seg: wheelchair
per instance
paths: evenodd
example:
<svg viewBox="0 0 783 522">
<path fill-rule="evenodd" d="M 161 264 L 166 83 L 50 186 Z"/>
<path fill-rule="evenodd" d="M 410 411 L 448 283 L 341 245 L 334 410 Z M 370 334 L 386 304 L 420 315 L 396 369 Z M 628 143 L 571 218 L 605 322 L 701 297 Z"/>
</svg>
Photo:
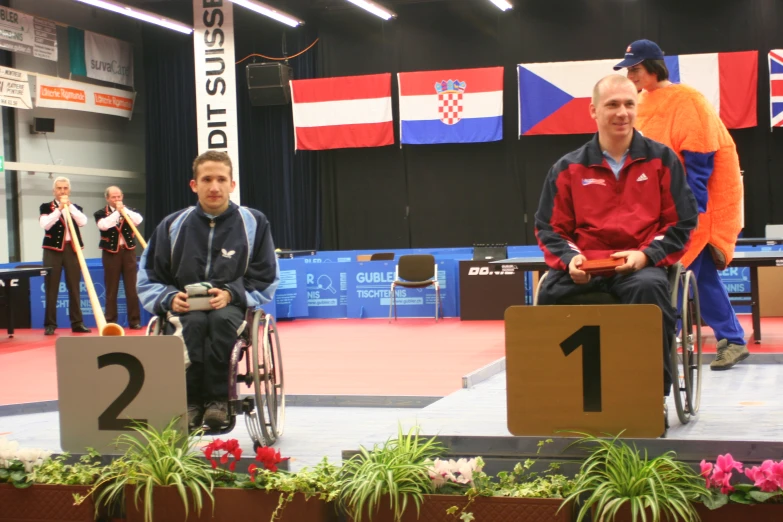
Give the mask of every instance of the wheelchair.
<svg viewBox="0 0 783 522">
<path fill-rule="evenodd" d="M 684 269 L 682 264 L 678 263 L 667 268 L 670 291 L 671 306 L 677 311 L 677 322 L 669 361 L 670 371 L 673 379 L 672 388 L 677 416 L 682 424 L 687 424 L 699 411 L 701 399 L 702 379 L 702 351 L 703 343 L 701 331 L 701 321 L 698 291 L 694 272 Z M 576 305 L 595 304 L 621 304 L 613 295 L 603 292 L 591 292 L 562 299 L 556 304 Z M 539 279 L 533 304 L 537 306 L 538 294 L 548 272 Z"/>
<path fill-rule="evenodd" d="M 230 432 L 235 428 L 237 415 L 244 414 L 246 427 L 256 450 L 260 447 L 273 445 L 283 432 L 285 417 L 285 401 L 282 356 L 276 323 L 272 315 L 259 308 L 247 310 L 241 331 L 231 353 L 229 364 L 229 384 L 228 410 L 229 422 L 219 430 L 210 430 L 207 426 L 203 427 L 205 435 L 222 435 Z M 155 316 L 147 326 L 147 335 L 163 335 L 161 326 L 167 320 L 165 316 Z M 240 396 L 238 388 L 242 384 L 253 389 L 252 396 Z"/>
</svg>

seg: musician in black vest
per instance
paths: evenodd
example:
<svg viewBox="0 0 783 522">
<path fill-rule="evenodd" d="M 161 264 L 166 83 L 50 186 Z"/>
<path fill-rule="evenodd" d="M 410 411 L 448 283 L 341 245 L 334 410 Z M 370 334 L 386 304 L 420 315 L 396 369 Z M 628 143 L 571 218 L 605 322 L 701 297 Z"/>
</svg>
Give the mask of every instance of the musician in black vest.
<svg viewBox="0 0 783 522">
<path fill-rule="evenodd" d="M 101 234 L 99 247 L 102 251 L 106 297 L 105 315 L 107 323 L 116 323 L 118 315 L 117 308 L 117 299 L 120 276 L 123 278 L 126 300 L 128 323 L 131 329 L 137 330 L 141 328 L 140 306 L 136 286 L 137 279 L 136 238 L 130 226 L 120 212 L 123 208 L 136 227 L 144 220 L 141 215 L 124 206 L 123 201 L 123 193 L 119 187 L 111 186 L 104 191 L 107 206 L 93 213 Z"/>
<path fill-rule="evenodd" d="M 57 327 L 57 305 L 61 272 L 64 267 L 66 284 L 69 296 L 69 313 L 72 331 L 78 333 L 88 333 L 92 331 L 83 324 L 80 300 L 80 291 L 81 271 L 77 256 L 73 249 L 72 238 L 61 211 L 63 206 L 68 206 L 76 231 L 79 249 L 84 247 L 79 228 L 87 224 L 87 218 L 82 212 L 82 208 L 70 202 L 70 182 L 68 178 L 59 177 L 54 180 L 53 188 L 54 200 L 41 205 L 39 223 L 46 232 L 43 243 L 43 264 L 52 268 L 45 278 L 46 290 L 45 325 L 45 335 L 53 335 Z"/>
</svg>

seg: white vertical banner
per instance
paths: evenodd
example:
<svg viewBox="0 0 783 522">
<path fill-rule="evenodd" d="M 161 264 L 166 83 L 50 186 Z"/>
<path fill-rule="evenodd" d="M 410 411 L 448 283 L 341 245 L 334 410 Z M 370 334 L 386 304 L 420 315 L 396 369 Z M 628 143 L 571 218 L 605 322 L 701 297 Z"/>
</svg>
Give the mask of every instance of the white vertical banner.
<svg viewBox="0 0 783 522">
<path fill-rule="evenodd" d="M 194 49 L 198 147 L 199 153 L 214 150 L 227 152 L 233 163 L 233 178 L 237 183 L 236 189 L 231 195 L 231 200 L 239 205 L 239 168 L 234 37 L 233 26 L 233 4 L 228 0 L 193 0 L 194 18 Z"/>
</svg>

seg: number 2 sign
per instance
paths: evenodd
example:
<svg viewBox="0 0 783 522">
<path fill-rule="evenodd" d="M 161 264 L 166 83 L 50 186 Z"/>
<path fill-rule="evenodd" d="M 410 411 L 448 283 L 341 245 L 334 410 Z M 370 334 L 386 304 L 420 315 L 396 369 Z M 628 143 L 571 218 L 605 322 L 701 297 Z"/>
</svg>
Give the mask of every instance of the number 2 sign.
<svg viewBox="0 0 783 522">
<path fill-rule="evenodd" d="M 177 429 L 186 430 L 186 404 L 184 346 L 181 339 L 173 336 L 129 337 L 101 337 L 59 338 L 56 344 L 56 351 L 61 445 L 63 450 L 75 453 L 84 453 L 86 447 L 92 447 L 102 453 L 109 454 L 121 452 L 113 443 L 121 433 L 135 434 L 131 428 L 136 422 L 148 424 L 161 430 L 175 417 L 181 417 Z"/>
<path fill-rule="evenodd" d="M 659 437 L 664 431 L 663 406 L 663 355 L 661 310 L 653 305 L 576 305 L 572 306 L 516 306 L 508 308 L 505 315 L 508 430 L 514 435 L 551 436 L 560 431 L 583 431 L 599 435 L 607 433 L 614 436 L 624 430 L 623 437 Z"/>
</svg>

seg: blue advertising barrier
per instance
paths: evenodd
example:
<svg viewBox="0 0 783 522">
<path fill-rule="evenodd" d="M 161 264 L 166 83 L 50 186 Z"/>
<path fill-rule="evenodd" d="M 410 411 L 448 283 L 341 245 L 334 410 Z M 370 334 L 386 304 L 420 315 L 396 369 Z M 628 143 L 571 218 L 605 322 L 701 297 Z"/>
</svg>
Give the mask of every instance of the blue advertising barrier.
<svg viewBox="0 0 783 522">
<path fill-rule="evenodd" d="M 353 263 L 341 262 L 325 262 L 305 264 L 308 312 L 308 316 L 312 318 L 345 318 L 347 314 L 347 284 L 346 273 L 347 269 Z"/>
<path fill-rule="evenodd" d="M 45 283 L 43 277 L 30 278 L 31 328 L 43 328 L 45 316 Z M 70 321 L 68 311 L 68 294 L 63 272 L 61 277 L 57 302 L 57 323 L 59 328 L 66 328 L 70 326 Z M 105 310 L 105 298 L 104 271 L 100 260 L 91 260 L 87 264 L 102 310 Z M 84 323 L 87 327 L 97 327 L 96 322 L 84 281 L 80 280 L 80 302 Z M 117 298 L 118 315 L 117 324 L 128 327 L 127 314 L 127 305 L 124 284 L 121 280 Z M 146 325 L 152 316 L 142 308 L 141 318 L 142 324 Z"/>
<path fill-rule="evenodd" d="M 308 309 L 306 260 L 302 259 L 279 259 L 280 273 L 280 282 L 275 294 L 276 307 L 271 309 L 276 309 L 277 318 L 307 317 L 309 313 Z"/>
<path fill-rule="evenodd" d="M 388 317 L 391 298 L 390 286 L 394 279 L 396 262 L 370 262 L 352 263 L 347 267 L 348 295 L 347 313 L 349 318 Z M 435 308 L 435 291 L 433 286 L 417 289 L 398 287 L 395 292 L 397 307 L 397 316 L 402 317 L 427 317 L 434 316 Z M 457 303 L 456 260 L 438 260 L 438 278 L 440 285 L 443 308 L 443 316 L 452 317 L 457 315 Z"/>
</svg>

